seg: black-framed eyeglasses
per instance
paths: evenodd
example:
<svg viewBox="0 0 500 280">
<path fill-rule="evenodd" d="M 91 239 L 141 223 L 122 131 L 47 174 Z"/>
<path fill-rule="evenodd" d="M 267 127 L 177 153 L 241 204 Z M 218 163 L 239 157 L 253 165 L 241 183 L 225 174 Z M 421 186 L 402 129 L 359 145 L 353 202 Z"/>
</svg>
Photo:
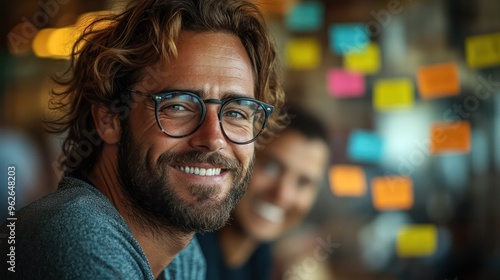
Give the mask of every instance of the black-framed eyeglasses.
<svg viewBox="0 0 500 280">
<path fill-rule="evenodd" d="M 163 133 L 174 138 L 180 138 L 188 136 L 194 133 L 202 124 L 206 115 L 206 104 L 220 104 L 221 106 L 218 114 L 220 126 L 227 139 L 236 144 L 247 144 L 253 142 L 263 131 L 267 123 L 269 117 L 274 110 L 273 106 L 252 98 L 241 97 L 223 101 L 216 99 L 208 99 L 204 100 L 194 93 L 185 91 L 176 91 L 162 92 L 155 94 L 146 94 L 136 90 L 130 90 L 130 92 L 143 96 L 152 98 L 155 103 L 155 115 L 158 126 Z"/>
</svg>

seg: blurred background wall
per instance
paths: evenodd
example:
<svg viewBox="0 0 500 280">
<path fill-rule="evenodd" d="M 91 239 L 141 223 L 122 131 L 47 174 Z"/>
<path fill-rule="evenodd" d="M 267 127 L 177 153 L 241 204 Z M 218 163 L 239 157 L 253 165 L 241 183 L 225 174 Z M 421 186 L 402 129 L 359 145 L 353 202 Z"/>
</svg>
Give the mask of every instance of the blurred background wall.
<svg viewBox="0 0 500 280">
<path fill-rule="evenodd" d="M 281 240 L 275 247 L 278 258 L 277 279 L 292 265 L 296 270 L 291 279 L 435 279 L 500 279 L 500 98 L 500 0 L 331 0 L 315 1 L 283 0 L 258 0 L 268 19 L 269 27 L 279 51 L 281 73 L 289 102 L 301 106 L 317 115 L 328 127 L 332 144 L 331 164 L 314 208 L 304 226 Z M 0 32 L 0 181 L 3 187 L 7 181 L 7 166 L 15 165 L 17 174 L 17 208 L 55 189 L 60 173 L 55 163 L 60 154 L 60 138 L 43 132 L 40 120 L 47 111 L 50 90 L 55 86 L 50 77 L 68 67 L 68 47 L 81 26 L 100 11 L 119 11 L 127 1 L 34 0 L 30 1 L 4 1 L 0 16 L 2 22 Z M 337 244 L 327 257 L 320 259 L 314 257 L 314 249 L 329 242 Z M 7 191 L 5 187 L 0 193 L 1 220 L 7 218 Z"/>
</svg>

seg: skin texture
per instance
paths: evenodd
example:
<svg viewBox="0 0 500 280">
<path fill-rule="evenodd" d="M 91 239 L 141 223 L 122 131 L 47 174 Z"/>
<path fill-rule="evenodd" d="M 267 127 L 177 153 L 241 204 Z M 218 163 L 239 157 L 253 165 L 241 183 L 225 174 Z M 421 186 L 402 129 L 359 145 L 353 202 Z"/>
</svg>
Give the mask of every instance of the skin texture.
<svg viewBox="0 0 500 280">
<path fill-rule="evenodd" d="M 315 200 L 328 160 L 328 148 L 326 143 L 318 139 L 309 139 L 299 132 L 294 130 L 286 130 L 279 135 L 261 151 L 257 153 L 254 173 L 246 194 L 238 204 L 234 213 L 234 223 L 221 229 L 221 242 L 227 263 L 231 266 L 239 266 L 245 262 L 259 243 L 273 240 L 300 223 L 311 208 Z M 270 220 L 259 206 L 263 202 L 280 208 L 278 219 Z"/>
<path fill-rule="evenodd" d="M 243 177 L 251 172 L 254 152 L 254 144 L 240 145 L 234 144 L 226 139 L 219 125 L 218 114 L 220 105 L 212 104 L 207 105 L 207 115 L 201 127 L 192 135 L 178 139 L 167 136 L 160 131 L 155 120 L 154 105 L 152 100 L 142 100 L 132 107 L 125 125 L 104 106 L 97 104 L 93 105 L 92 112 L 97 130 L 104 142 L 101 155 L 88 177 L 111 201 L 126 220 L 145 253 L 156 278 L 179 251 L 187 245 L 195 232 L 188 230 L 198 226 L 211 227 L 221 227 L 202 220 L 222 214 L 222 219 L 216 219 L 218 223 L 229 215 L 228 210 L 220 205 L 227 202 L 231 189 L 238 187 L 244 191 L 246 187 Z M 146 75 L 143 80 L 136 85 L 135 89 L 147 94 L 152 94 L 168 90 L 185 90 L 197 93 L 204 99 L 217 99 L 226 100 L 237 96 L 254 97 L 254 85 L 251 63 L 238 37 L 222 33 L 202 33 L 182 32 L 178 42 L 178 57 L 170 61 L 161 61 L 152 68 L 157 70 L 162 79 L 153 79 Z M 169 215 L 157 210 L 161 208 L 162 192 L 172 194 L 178 204 L 189 211 L 190 225 L 184 226 L 180 224 L 186 217 L 178 217 L 175 222 L 164 217 Z M 220 175 L 208 177 L 185 173 L 175 167 L 184 164 L 194 167 L 213 168 L 219 167 L 223 169 Z M 142 192 L 143 197 L 135 197 L 141 194 L 141 188 L 151 187 L 151 182 L 158 195 L 147 195 L 149 191 Z"/>
</svg>

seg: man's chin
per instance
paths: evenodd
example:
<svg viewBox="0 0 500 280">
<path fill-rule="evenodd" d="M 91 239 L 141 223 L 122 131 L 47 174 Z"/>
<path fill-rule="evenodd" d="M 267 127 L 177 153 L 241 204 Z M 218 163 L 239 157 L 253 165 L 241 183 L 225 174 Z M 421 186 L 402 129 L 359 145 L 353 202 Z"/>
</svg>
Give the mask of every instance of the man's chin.
<svg viewBox="0 0 500 280">
<path fill-rule="evenodd" d="M 224 200 L 227 200 L 227 196 L 229 195 L 229 191 L 225 190 L 223 186 L 203 185 L 195 185 L 188 188 L 188 194 L 186 194 L 186 201 L 193 201 L 193 203 L 208 205 L 212 205 L 216 206 L 216 205 L 224 203 Z"/>
</svg>

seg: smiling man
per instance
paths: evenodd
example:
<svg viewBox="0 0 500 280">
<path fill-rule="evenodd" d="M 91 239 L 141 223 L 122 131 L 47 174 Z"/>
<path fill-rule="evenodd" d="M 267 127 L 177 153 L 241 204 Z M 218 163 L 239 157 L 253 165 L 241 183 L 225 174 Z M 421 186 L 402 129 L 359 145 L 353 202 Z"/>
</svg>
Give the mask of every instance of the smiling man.
<svg viewBox="0 0 500 280">
<path fill-rule="evenodd" d="M 261 14 L 255 6 L 245 1 L 169 0 L 132 1 L 124 12 L 101 19 L 89 27 L 76 43 L 69 76 L 59 82 L 67 88 L 55 96 L 51 107 L 60 118 L 49 122 L 54 133 L 68 132 L 63 148 L 66 157 L 63 164 L 67 171 L 61 180 L 58 190 L 16 213 L 15 273 L 3 268 L 9 279 L 93 279 L 204 279 L 205 264 L 194 235 L 198 231 L 211 231 L 222 227 L 228 219 L 232 210 L 246 190 L 253 167 L 255 142 L 260 135 L 270 136 L 280 125 L 282 116 L 272 112 L 281 108 L 284 97 L 276 77 L 274 49 L 267 34 Z M 11 248 L 6 239 L 1 239 L 0 249 L 4 258 Z M 5 223 L 0 230 L 3 237 L 11 231 Z"/>
<path fill-rule="evenodd" d="M 198 239 L 207 262 L 207 280 L 225 279 L 230 280 L 251 280 L 256 279 L 263 280 L 271 278 L 272 260 L 269 243 L 279 237 L 299 224 L 312 207 L 323 179 L 329 158 L 328 135 L 318 119 L 302 111 L 295 109 L 289 111 L 291 118 L 290 125 L 262 149 L 257 152 L 254 172 L 246 194 L 237 205 L 230 223 L 217 232 L 198 234 Z"/>
</svg>

